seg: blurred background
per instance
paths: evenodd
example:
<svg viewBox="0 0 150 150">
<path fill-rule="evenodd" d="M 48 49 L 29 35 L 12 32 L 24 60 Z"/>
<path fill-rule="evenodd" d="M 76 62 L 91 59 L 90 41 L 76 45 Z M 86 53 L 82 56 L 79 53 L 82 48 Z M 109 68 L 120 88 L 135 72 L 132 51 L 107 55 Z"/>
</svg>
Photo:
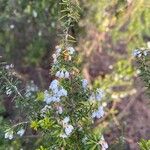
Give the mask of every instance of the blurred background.
<svg viewBox="0 0 150 150">
<path fill-rule="evenodd" d="M 107 105 L 107 113 L 105 118 L 96 122 L 95 126 L 105 126 L 105 136 L 107 142 L 111 145 L 110 149 L 119 150 L 135 150 L 139 148 L 137 143 L 141 138 L 150 139 L 150 104 L 148 98 L 144 93 L 144 86 L 142 82 L 138 77 L 138 70 L 135 69 L 135 64 L 132 55 L 133 50 L 140 47 L 148 47 L 150 44 L 150 0 L 80 0 L 80 19 L 71 30 L 71 34 L 75 37 L 76 41 L 74 46 L 79 53 L 82 61 L 82 69 L 84 77 L 95 87 L 100 87 L 107 92 L 106 101 L 103 105 Z M 55 49 L 55 47 L 59 42 L 59 34 L 61 30 L 58 20 L 59 20 L 59 1 L 55 0 L 0 0 L 0 56 L 10 64 L 14 64 L 17 75 L 24 82 L 33 81 L 41 90 L 47 88 L 52 78 L 49 72 L 52 61 L 52 55 Z M 7 117 L 1 116 L 5 119 L 13 118 L 12 113 L 13 111 L 10 99 L 8 102 L 1 106 L 1 111 L 7 112 Z M 2 146 L 3 142 L 1 139 L 0 143 Z"/>
</svg>

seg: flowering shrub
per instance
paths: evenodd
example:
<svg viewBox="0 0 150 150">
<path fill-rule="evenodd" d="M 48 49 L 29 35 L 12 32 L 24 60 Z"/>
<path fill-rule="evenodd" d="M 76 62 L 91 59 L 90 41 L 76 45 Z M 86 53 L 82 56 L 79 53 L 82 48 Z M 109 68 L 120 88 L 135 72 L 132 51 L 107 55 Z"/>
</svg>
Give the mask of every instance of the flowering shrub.
<svg viewBox="0 0 150 150">
<path fill-rule="evenodd" d="M 11 140 L 17 136 L 21 137 L 25 134 L 26 130 L 25 125 L 29 124 L 32 129 L 38 133 L 35 134 L 41 135 L 45 138 L 47 138 L 48 143 L 43 143 L 44 147 L 48 149 L 62 149 L 60 148 L 69 149 L 74 149 L 75 146 L 78 149 L 100 149 L 100 147 L 103 149 L 109 148 L 103 137 L 101 133 L 94 133 L 92 127 L 95 119 L 100 118 L 104 116 L 104 111 L 101 103 L 104 96 L 104 92 L 100 89 L 96 89 L 92 90 L 89 86 L 87 80 L 82 78 L 81 74 L 79 70 L 76 65 L 76 63 L 78 60 L 77 54 L 73 47 L 60 47 L 56 46 L 56 52 L 53 56 L 54 60 L 51 73 L 56 77 L 50 84 L 49 89 L 42 92 L 37 93 L 37 97 L 32 101 L 32 105 L 39 106 L 36 110 L 34 109 L 29 111 L 33 114 L 29 116 L 27 121 L 16 124 L 12 128 L 8 128 L 5 132 L 5 137 Z M 37 88 L 33 88 L 33 86 L 31 86 L 30 90 L 28 85 L 27 91 L 33 91 L 37 91 Z M 26 94 L 26 96 L 29 100 L 33 95 L 31 94 Z M 27 102 L 26 106 L 30 104 Z"/>
<path fill-rule="evenodd" d="M 15 106 L 19 113 L 23 117 L 17 123 L 13 123 L 11 127 L 6 127 L 4 138 L 12 141 L 20 138 L 27 137 L 30 135 L 35 135 L 41 141 L 37 144 L 38 150 L 48 150 L 57 149 L 66 150 L 64 149 L 74 150 L 75 148 L 79 150 L 83 149 L 87 150 L 91 149 L 100 150 L 98 149 L 106 150 L 108 147 L 108 145 L 104 138 L 102 134 L 102 129 L 98 132 L 94 130 L 94 124 L 95 120 L 102 118 L 104 115 L 104 109 L 102 105 L 102 101 L 105 94 L 103 90 L 99 89 L 94 89 L 89 85 L 87 80 L 82 77 L 80 69 L 80 60 L 77 51 L 71 46 L 74 41 L 73 37 L 69 33 L 70 26 L 72 27 L 74 22 L 78 20 L 78 11 L 79 5 L 68 0 L 63 0 L 61 4 L 62 11 L 61 24 L 64 29 L 64 37 L 61 42 L 59 46 L 56 46 L 55 52 L 52 56 L 53 58 L 53 62 L 50 74 L 55 78 L 51 82 L 48 89 L 44 91 L 39 91 L 38 87 L 32 82 L 26 86 L 26 88 L 22 91 L 15 85 L 5 78 L 4 82 L 9 83 L 9 85 L 6 89 L 6 93 L 9 98 L 14 93 L 18 95 L 14 97 L 15 101 Z M 5 66 L 5 71 L 9 74 L 11 66 Z M 34 12 L 34 16 L 36 15 Z"/>
</svg>

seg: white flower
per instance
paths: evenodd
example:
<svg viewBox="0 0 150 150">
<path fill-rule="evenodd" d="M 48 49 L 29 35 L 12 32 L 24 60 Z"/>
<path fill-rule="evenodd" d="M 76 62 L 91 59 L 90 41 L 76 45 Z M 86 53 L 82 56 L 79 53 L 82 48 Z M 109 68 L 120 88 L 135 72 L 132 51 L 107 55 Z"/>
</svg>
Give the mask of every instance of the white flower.
<svg viewBox="0 0 150 150">
<path fill-rule="evenodd" d="M 5 69 L 9 70 L 7 69 L 10 69 L 14 68 L 14 65 L 12 64 L 8 65 L 7 66 L 6 64 Z"/>
<path fill-rule="evenodd" d="M 9 70 L 7 69 L 10 69 L 10 65 L 6 65 L 5 68 L 5 69 Z"/>
<path fill-rule="evenodd" d="M 49 87 L 49 89 L 54 90 L 56 90 L 58 88 L 59 82 L 59 81 L 55 79 L 55 80 L 52 81 Z"/>
<path fill-rule="evenodd" d="M 20 136 L 24 136 L 22 135 L 26 132 L 25 131 L 23 128 L 21 129 L 16 133 Z"/>
<path fill-rule="evenodd" d="M 147 51 L 145 51 L 147 50 L 143 51 L 144 56 L 147 56 Z"/>
<path fill-rule="evenodd" d="M 100 118 L 104 116 L 104 111 L 102 106 L 101 105 L 98 109 L 97 114 L 97 118 Z"/>
<path fill-rule="evenodd" d="M 95 100 L 95 94 L 93 92 L 89 98 L 90 102 L 91 101 Z"/>
<path fill-rule="evenodd" d="M 60 98 L 58 97 L 54 97 L 53 103 L 54 102 L 60 102 Z"/>
<path fill-rule="evenodd" d="M 102 150 L 104 150 L 108 149 L 108 145 L 103 136 L 102 135 L 100 142 L 99 142 L 101 145 Z"/>
<path fill-rule="evenodd" d="M 64 123 L 62 124 L 68 124 L 68 123 L 70 120 L 69 116 L 67 117 L 65 117 L 62 122 Z"/>
<path fill-rule="evenodd" d="M 38 91 L 38 87 L 35 85 L 33 81 L 30 82 L 30 83 L 26 85 L 26 91 L 25 95 L 28 99 L 32 94 L 33 93 Z"/>
<path fill-rule="evenodd" d="M 48 105 L 52 100 L 51 95 L 49 94 L 47 90 L 45 90 L 44 93 L 44 100 Z"/>
<path fill-rule="evenodd" d="M 6 95 L 8 95 L 8 96 L 12 94 L 12 90 L 8 87 L 6 87 Z"/>
<path fill-rule="evenodd" d="M 64 78 L 64 72 L 63 69 L 60 73 L 60 77 L 59 75 L 60 78 Z"/>
<path fill-rule="evenodd" d="M 14 29 L 15 25 L 14 27 L 14 24 L 11 24 L 10 27 L 10 29 Z"/>
<path fill-rule="evenodd" d="M 62 121 L 65 132 L 66 135 L 69 136 L 74 128 L 72 125 L 68 124 L 70 120 L 69 116 L 66 117 L 62 120 L 64 121 Z"/>
<path fill-rule="evenodd" d="M 60 137 L 65 138 L 67 138 L 67 135 L 65 134 L 60 134 Z"/>
<path fill-rule="evenodd" d="M 45 105 L 45 107 L 41 109 L 40 114 L 41 112 L 40 116 L 42 117 L 45 117 L 46 116 L 46 112 L 51 108 L 51 106 Z"/>
<path fill-rule="evenodd" d="M 53 97 L 49 97 L 45 99 L 46 104 L 49 104 L 53 101 Z"/>
<path fill-rule="evenodd" d="M 57 71 L 55 76 L 57 77 L 61 77 L 60 76 L 61 71 Z"/>
<path fill-rule="evenodd" d="M 97 114 L 98 113 L 94 112 L 92 114 L 92 118 L 95 118 Z"/>
<path fill-rule="evenodd" d="M 58 46 L 55 47 L 56 51 L 56 56 L 58 57 L 61 51 L 61 48 Z"/>
<path fill-rule="evenodd" d="M 44 92 L 44 100 L 45 102 L 47 98 L 51 96 L 50 95 L 46 89 Z"/>
<path fill-rule="evenodd" d="M 102 106 L 100 106 L 97 111 L 93 112 L 92 114 L 92 118 L 96 118 L 94 117 L 99 118 L 100 118 L 104 116 L 104 111 Z"/>
<path fill-rule="evenodd" d="M 47 105 L 45 105 L 44 108 L 42 108 L 40 112 L 42 113 L 40 114 L 42 114 L 46 113 L 50 108 L 51 110 L 51 106 Z"/>
<path fill-rule="evenodd" d="M 62 71 L 64 70 L 60 71 L 57 71 L 55 75 L 56 77 L 61 78 L 69 78 L 69 72 L 67 71 Z"/>
<path fill-rule="evenodd" d="M 141 51 L 139 49 L 135 49 L 132 54 L 134 57 L 141 57 L 142 55 Z"/>
<path fill-rule="evenodd" d="M 65 129 L 65 131 L 66 135 L 70 135 L 71 133 L 74 128 L 72 125 L 67 125 Z"/>
<path fill-rule="evenodd" d="M 101 144 L 102 148 L 102 150 L 104 150 L 108 149 L 108 145 L 107 142 L 105 142 Z"/>
<path fill-rule="evenodd" d="M 66 78 L 70 78 L 68 77 L 70 76 L 68 71 L 65 71 L 64 77 Z"/>
<path fill-rule="evenodd" d="M 82 85 L 83 89 L 86 89 L 88 85 L 88 81 L 85 79 L 82 80 Z"/>
<path fill-rule="evenodd" d="M 42 36 L 42 31 L 39 31 L 38 34 L 39 37 Z"/>
<path fill-rule="evenodd" d="M 99 101 L 102 99 L 104 95 L 104 91 L 100 89 L 97 89 L 96 91 L 95 98 L 98 102 Z"/>
<path fill-rule="evenodd" d="M 52 55 L 53 59 L 53 60 L 54 65 L 57 61 L 58 56 L 60 55 L 61 50 L 62 49 L 58 46 L 55 47 L 56 51 L 55 54 Z"/>
<path fill-rule="evenodd" d="M 57 93 L 59 97 L 63 96 L 67 96 L 67 91 L 66 90 L 62 88 L 59 92 L 58 90 L 58 93 Z"/>
<path fill-rule="evenodd" d="M 5 134 L 5 138 L 7 139 L 7 138 L 11 140 L 12 138 L 13 140 L 13 131 L 11 130 L 7 130 Z"/>
<path fill-rule="evenodd" d="M 50 104 L 52 102 L 59 102 L 61 100 L 59 98 L 54 96 L 51 96 L 49 97 L 45 100 L 47 104 Z"/>
<path fill-rule="evenodd" d="M 53 59 L 53 60 L 54 65 L 57 61 L 57 55 L 55 54 L 52 55 Z"/>
<path fill-rule="evenodd" d="M 70 52 L 68 53 L 72 55 L 75 51 L 76 50 L 72 47 L 68 47 L 67 50 Z"/>
<path fill-rule="evenodd" d="M 34 9 L 32 13 L 32 14 L 34 18 L 36 18 L 38 14 L 37 13 Z"/>
</svg>

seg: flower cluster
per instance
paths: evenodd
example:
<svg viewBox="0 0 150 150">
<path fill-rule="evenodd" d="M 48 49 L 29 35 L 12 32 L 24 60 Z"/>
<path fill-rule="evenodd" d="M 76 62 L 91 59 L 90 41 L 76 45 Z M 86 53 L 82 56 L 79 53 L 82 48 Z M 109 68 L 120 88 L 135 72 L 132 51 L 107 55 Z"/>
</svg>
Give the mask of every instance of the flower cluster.
<svg viewBox="0 0 150 150">
<path fill-rule="evenodd" d="M 101 101 L 104 96 L 105 95 L 103 90 L 98 88 L 98 90 L 97 88 L 95 93 L 94 91 L 90 97 L 91 102 L 93 100 Z"/>
<path fill-rule="evenodd" d="M 88 81 L 85 79 L 83 79 L 82 82 L 82 86 L 84 90 L 86 90 L 88 85 Z"/>
<path fill-rule="evenodd" d="M 104 111 L 102 106 L 99 106 L 98 110 L 92 113 L 92 118 L 98 118 L 99 119 L 104 116 Z"/>
<path fill-rule="evenodd" d="M 47 112 L 51 109 L 51 106 L 47 105 L 45 105 L 44 108 L 43 107 L 40 111 L 40 115 L 41 117 L 45 117 Z"/>
<path fill-rule="evenodd" d="M 62 97 L 66 97 L 67 96 L 67 92 L 63 87 L 59 85 L 59 81 L 55 79 L 55 80 L 52 81 L 49 87 L 50 91 L 50 92 L 46 90 L 44 93 L 44 101 L 48 104 L 50 104 L 52 102 L 60 102 L 61 98 Z"/>
<path fill-rule="evenodd" d="M 85 148 L 88 144 L 87 140 L 83 143 L 82 141 L 83 137 L 87 136 L 92 137 L 92 130 L 88 133 L 95 120 L 95 118 L 100 119 L 104 116 L 104 109 L 101 104 L 104 96 L 104 91 L 101 89 L 92 90 L 92 87 L 88 85 L 88 81 L 82 77 L 81 73 L 78 70 L 78 65 L 74 65 L 77 63 L 76 55 L 77 56 L 74 48 L 69 46 L 66 48 L 57 46 L 55 54 L 53 56 L 54 61 L 52 68 L 52 75 L 54 75 L 54 79 L 51 82 L 48 89 L 38 95 L 38 88 L 33 82 L 27 85 L 26 89 L 25 98 L 32 98 L 32 94 L 37 92 L 37 97 L 35 101 L 34 107 L 31 106 L 31 108 L 35 108 L 37 112 L 33 112 L 34 115 L 31 118 L 30 123 L 30 127 L 37 132 L 39 130 L 52 138 L 56 139 L 56 142 L 50 144 L 58 149 L 62 148 L 66 149 L 70 149 L 70 145 L 73 149 L 76 142 L 79 142 L 80 148 L 81 149 Z M 108 148 L 108 146 L 104 139 L 99 142 L 101 136 L 100 132 L 97 142 L 102 148 L 104 150 Z M 8 130 L 5 135 L 5 138 L 12 139 L 14 134 L 13 130 Z M 24 135 L 25 131 L 22 127 L 19 131 L 14 132 L 21 137 Z M 89 147 L 90 150 L 90 144 Z"/>
<path fill-rule="evenodd" d="M 9 95 L 7 96 L 11 95 L 13 91 L 12 90 L 10 87 L 6 87 L 6 95 Z"/>
<path fill-rule="evenodd" d="M 70 136 L 70 135 L 72 132 L 74 128 L 70 123 L 69 125 L 70 118 L 69 117 L 65 117 L 62 122 L 65 133 L 59 135 L 61 136 L 59 137 L 66 138 L 69 136 Z"/>
<path fill-rule="evenodd" d="M 55 76 L 59 78 L 69 78 L 69 73 L 70 72 L 66 71 L 60 70 L 62 71 L 57 71 Z"/>
<path fill-rule="evenodd" d="M 135 49 L 132 54 L 134 57 L 139 57 L 139 59 L 142 55 L 147 56 L 147 50 L 146 50 L 142 48 L 140 49 Z"/>
<path fill-rule="evenodd" d="M 6 64 L 5 69 L 10 70 L 8 69 L 13 69 L 14 67 L 14 65 L 12 64 L 8 65 L 7 66 Z"/>
<path fill-rule="evenodd" d="M 14 131 L 11 129 L 9 129 L 5 131 L 5 138 L 11 140 L 13 139 L 14 135 Z M 17 136 L 18 134 L 21 138 L 24 134 L 25 132 L 25 129 L 21 128 L 21 129 L 17 131 Z"/>
<path fill-rule="evenodd" d="M 63 50 L 62 49 L 60 46 L 56 46 L 56 50 L 54 54 L 52 55 L 53 59 L 53 63 L 55 64 L 59 63 L 57 61 Z M 66 55 L 68 56 L 68 60 L 71 60 L 72 58 L 73 53 L 74 55 L 75 49 L 72 47 L 67 47 L 65 51 Z"/>
<path fill-rule="evenodd" d="M 35 85 L 33 81 L 32 81 L 26 85 L 26 91 L 25 96 L 28 98 L 34 93 L 38 91 L 38 87 Z"/>
<path fill-rule="evenodd" d="M 13 139 L 13 130 L 6 130 L 5 133 L 6 131 L 5 136 L 5 138 L 10 140 Z"/>
</svg>

